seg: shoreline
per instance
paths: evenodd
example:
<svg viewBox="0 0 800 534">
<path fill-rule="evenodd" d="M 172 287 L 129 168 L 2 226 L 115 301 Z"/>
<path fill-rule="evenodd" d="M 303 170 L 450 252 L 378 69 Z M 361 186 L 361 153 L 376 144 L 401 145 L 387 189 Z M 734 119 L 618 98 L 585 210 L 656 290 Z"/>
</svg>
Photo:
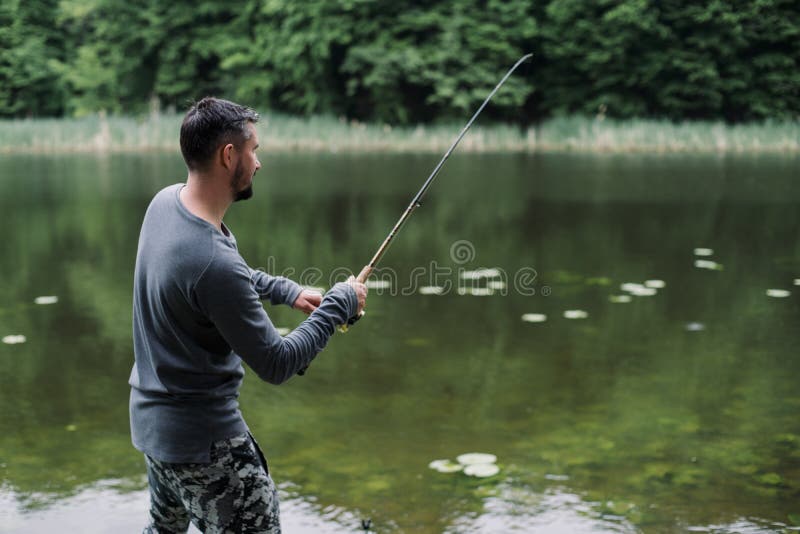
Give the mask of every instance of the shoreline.
<svg viewBox="0 0 800 534">
<path fill-rule="evenodd" d="M 560 152 L 610 154 L 638 153 L 643 154 L 800 154 L 800 122 L 772 122 L 730 125 L 719 122 L 693 122 L 673 123 L 668 121 L 635 119 L 618 121 L 604 118 L 569 117 L 552 119 L 525 130 L 509 125 L 474 125 L 459 145 L 458 151 L 478 153 L 555 153 Z M 139 118 L 98 114 L 81 118 L 0 120 L 0 154 L 38 154 L 172 152 L 178 150 L 178 133 L 182 116 L 157 114 Z M 322 116 L 303 118 L 266 114 L 257 125 L 262 150 L 272 152 L 355 153 L 441 153 L 448 149 L 464 125 L 444 124 L 393 127 L 388 125 L 368 124 Z"/>
</svg>

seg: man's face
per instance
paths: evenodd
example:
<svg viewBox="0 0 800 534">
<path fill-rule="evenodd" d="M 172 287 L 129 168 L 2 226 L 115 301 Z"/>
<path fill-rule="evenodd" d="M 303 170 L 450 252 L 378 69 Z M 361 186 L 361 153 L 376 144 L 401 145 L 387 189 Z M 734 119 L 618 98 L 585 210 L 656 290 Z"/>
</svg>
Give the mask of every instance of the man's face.
<svg viewBox="0 0 800 534">
<path fill-rule="evenodd" d="M 249 199 L 253 194 L 252 183 L 254 175 L 261 165 L 256 154 L 256 150 L 259 146 L 257 134 L 253 123 L 248 123 L 246 126 L 250 132 L 250 138 L 243 143 L 241 149 L 236 151 L 239 157 L 231 181 L 231 187 L 235 201 Z"/>
</svg>

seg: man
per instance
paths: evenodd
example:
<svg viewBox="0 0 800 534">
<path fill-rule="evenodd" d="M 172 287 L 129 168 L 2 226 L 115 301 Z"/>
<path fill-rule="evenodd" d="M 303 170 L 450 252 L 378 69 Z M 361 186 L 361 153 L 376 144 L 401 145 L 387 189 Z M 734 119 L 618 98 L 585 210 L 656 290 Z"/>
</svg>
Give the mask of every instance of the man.
<svg viewBox="0 0 800 534">
<path fill-rule="evenodd" d="M 235 238 L 222 219 L 232 202 L 252 197 L 254 175 L 261 165 L 256 155 L 258 140 L 254 125 L 259 116 L 248 108 L 217 98 L 204 98 L 190 108 L 181 125 L 180 146 L 188 171 L 187 182 L 162 189 L 151 201 L 142 224 L 136 260 L 133 302 L 133 329 L 135 361 L 130 378 L 130 419 L 133 445 L 145 455 L 151 496 L 151 520 L 144 532 L 185 532 L 191 520 L 204 533 L 280 532 L 277 492 L 266 463 L 239 410 L 237 400 L 245 362 L 264 380 L 279 385 L 307 366 L 324 347 L 337 326 L 358 315 L 365 305 L 366 287 L 353 279 L 337 284 L 324 296 L 304 290 L 292 281 L 251 269 L 238 253 Z M 288 304 L 311 315 L 287 337 L 278 335 L 259 299 L 269 299 L 272 304 Z"/>
</svg>

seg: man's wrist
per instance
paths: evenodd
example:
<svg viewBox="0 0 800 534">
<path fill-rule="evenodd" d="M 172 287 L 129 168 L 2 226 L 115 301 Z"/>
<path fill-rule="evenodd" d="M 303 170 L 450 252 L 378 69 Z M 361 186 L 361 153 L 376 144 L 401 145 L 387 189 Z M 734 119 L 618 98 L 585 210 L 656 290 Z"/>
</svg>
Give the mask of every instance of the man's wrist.
<svg viewBox="0 0 800 534">
<path fill-rule="evenodd" d="M 285 301 L 288 306 L 293 307 L 302 293 L 304 288 L 295 282 L 288 279 L 285 279 L 282 281 L 288 285 L 287 292 L 286 300 Z"/>
</svg>

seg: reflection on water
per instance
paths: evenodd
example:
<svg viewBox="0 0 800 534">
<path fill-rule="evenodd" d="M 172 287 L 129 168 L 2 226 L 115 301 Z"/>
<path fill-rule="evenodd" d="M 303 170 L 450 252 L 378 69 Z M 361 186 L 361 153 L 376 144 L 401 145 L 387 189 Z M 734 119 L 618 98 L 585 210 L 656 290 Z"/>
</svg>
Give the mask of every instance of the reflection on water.
<svg viewBox="0 0 800 534">
<path fill-rule="evenodd" d="M 800 522 L 800 395 L 797 384 L 800 257 L 800 162 L 797 158 L 689 156 L 465 155 L 453 158 L 385 258 L 383 267 L 392 269 L 392 287 L 371 290 L 367 317 L 346 335 L 338 335 L 304 376 L 276 389 L 248 373 L 240 402 L 247 421 L 265 450 L 284 497 L 283 520 L 287 532 L 351 532 L 369 517 L 378 531 L 437 532 L 563 532 L 782 531 Z M 156 190 L 183 178 L 182 162 L 170 155 L 7 157 L 0 161 L 0 203 L 6 227 L 0 265 L 0 336 L 25 335 L 24 344 L 0 344 L 0 532 L 82 531 L 115 524 L 120 532 L 139 529 L 146 512 L 142 457 L 129 445 L 126 382 L 131 364 L 130 299 L 137 234 L 145 207 Z M 309 278 L 305 284 L 327 286 L 336 267 L 361 268 L 438 159 L 434 156 L 266 156 L 253 200 L 234 206 L 226 219 L 250 264 Z M 468 451 L 497 454 L 500 475 L 483 480 L 429 470 L 430 460 L 455 457 Z M 303 318 L 297 311 L 269 307 L 275 325 L 291 329 Z M 469 256 L 453 255 L 455 243 L 469 243 Z M 717 262 L 723 270 L 695 267 L 697 259 Z M 781 299 L 767 296 L 769 288 L 791 292 Z M 71 527 L 89 514 L 95 519 L 89 527 Z M 57 296 L 55 304 L 35 304 L 41 296 Z M 625 283 L 653 291 L 625 293 Z M 569 310 L 585 312 L 580 319 L 564 318 Z M 521 292 L 517 274 L 529 273 Z M 479 277 L 489 267 L 498 275 Z"/>
<path fill-rule="evenodd" d="M 561 488 L 552 488 L 541 494 L 529 494 L 508 484 L 497 497 L 487 499 L 481 515 L 454 518 L 452 524 L 442 532 L 452 533 L 465 532 L 489 533 L 506 532 L 521 532 L 533 534 L 578 534 L 603 532 L 636 533 L 638 529 L 622 516 L 610 514 L 599 515 L 594 511 L 598 503 L 584 502 L 579 495 L 566 492 Z M 137 532 L 145 522 L 150 496 L 146 489 L 119 492 L 120 481 L 99 481 L 72 497 L 58 500 L 35 512 L 18 508 L 13 492 L 4 492 L 0 497 L 2 523 L 0 532 L 24 532 L 28 534 L 51 534 L 56 527 L 58 532 L 79 532 L 83 534 L 104 534 L 110 532 Z M 313 499 L 295 496 L 293 492 L 280 488 L 283 531 L 299 534 L 337 534 L 356 531 L 364 523 L 353 513 L 333 505 L 320 508 Z M 700 525 L 688 525 L 687 530 L 693 532 L 705 532 L 755 534 L 785 530 L 783 524 L 742 518 L 730 524 Z M 199 534 L 199 530 L 191 524 L 187 534 Z M 98 520 L 98 503 L 102 503 L 102 514 Z M 787 531 L 800 529 L 789 527 Z"/>
<path fill-rule="evenodd" d="M 0 494 L 1 523 L 0 532 L 23 532 L 29 534 L 50 534 L 54 532 L 65 532 L 87 534 L 105 534 L 111 532 L 139 532 L 146 522 L 149 503 L 149 492 L 145 489 L 121 492 L 118 487 L 129 483 L 125 481 L 99 481 L 72 497 L 57 500 L 50 505 L 34 512 L 19 508 L 12 491 Z M 332 534 L 346 531 L 351 532 L 353 528 L 344 529 L 342 525 L 359 525 L 360 521 L 350 513 L 330 507 L 323 511 L 309 502 L 296 498 L 287 498 L 289 494 L 283 488 L 280 492 L 282 500 L 281 508 L 283 515 L 282 527 L 284 531 L 302 534 Z M 188 534 L 198 534 L 199 530 L 191 525 Z M 98 514 L 98 505 L 102 506 L 102 513 Z M 147 482 L 143 479 L 139 485 L 144 486 Z"/>
</svg>

